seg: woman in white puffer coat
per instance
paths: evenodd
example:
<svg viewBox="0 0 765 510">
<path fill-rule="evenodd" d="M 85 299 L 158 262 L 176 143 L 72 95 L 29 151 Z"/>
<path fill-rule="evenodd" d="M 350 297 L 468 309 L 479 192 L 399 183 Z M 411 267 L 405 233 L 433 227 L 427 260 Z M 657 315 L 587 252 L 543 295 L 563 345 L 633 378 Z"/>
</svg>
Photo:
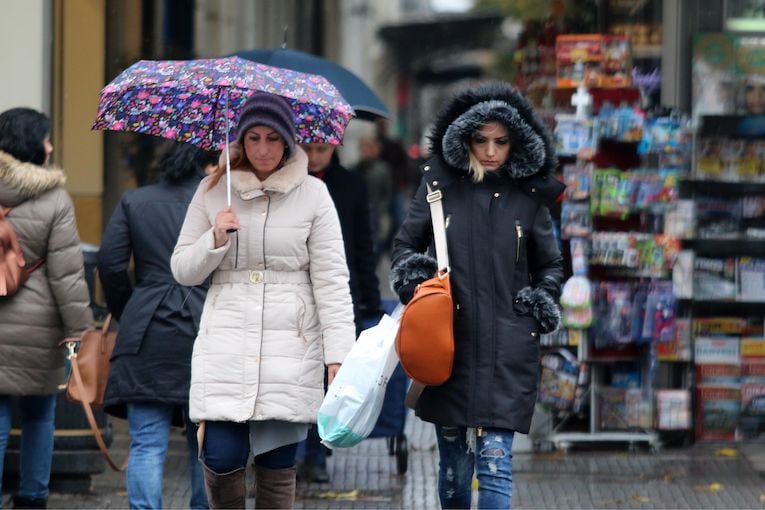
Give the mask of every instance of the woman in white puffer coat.
<svg viewBox="0 0 765 510">
<path fill-rule="evenodd" d="M 171 263 L 173 274 L 182 285 L 198 285 L 210 278 L 210 285 L 193 351 L 190 396 L 190 417 L 203 430 L 202 457 L 209 500 L 212 508 L 245 508 L 245 468 L 250 449 L 256 457 L 256 508 L 291 508 L 294 502 L 296 444 L 305 437 L 309 423 L 314 423 L 323 397 L 323 368 L 327 365 L 331 381 L 356 337 L 341 230 L 337 214 L 325 184 L 307 174 L 307 156 L 295 143 L 295 128 L 291 107 L 282 97 L 258 92 L 248 99 L 241 113 L 232 154 L 232 207 L 226 207 L 225 165 L 201 183 L 189 207 Z"/>
</svg>

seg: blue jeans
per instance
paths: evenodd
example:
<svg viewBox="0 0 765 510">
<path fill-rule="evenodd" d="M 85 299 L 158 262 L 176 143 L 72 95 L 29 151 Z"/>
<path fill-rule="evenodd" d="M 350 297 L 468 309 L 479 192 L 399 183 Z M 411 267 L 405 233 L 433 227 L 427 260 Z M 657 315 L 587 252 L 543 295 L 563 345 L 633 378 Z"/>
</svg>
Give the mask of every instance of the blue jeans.
<svg viewBox="0 0 765 510">
<path fill-rule="evenodd" d="M 436 425 L 436 432 L 440 458 L 438 488 L 442 508 L 471 508 L 471 487 L 474 470 L 478 481 L 478 509 L 511 509 L 512 497 L 512 444 L 514 432 L 506 429 L 483 429 L 482 435 L 477 438 L 475 452 L 467 452 L 466 427 L 451 427 Z"/>
<path fill-rule="evenodd" d="M 162 492 L 163 486 L 164 466 L 172 420 L 175 409 L 174 405 L 155 403 L 133 403 L 127 405 L 129 431 L 131 436 L 130 455 L 126 473 L 126 479 L 129 505 L 131 509 L 158 509 L 163 508 Z M 186 427 L 186 438 L 189 451 L 191 486 L 190 509 L 208 509 L 208 504 L 201 467 L 197 461 L 198 452 L 196 436 L 197 426 L 187 420 Z"/>
<path fill-rule="evenodd" d="M 11 427 L 12 400 L 17 400 L 21 424 L 20 463 L 20 483 L 18 495 L 26 499 L 47 499 L 49 492 L 49 486 L 54 439 L 56 395 L 33 395 L 16 397 L 0 396 L 0 495 L 2 494 L 2 480 L 4 459 Z M 2 506 L 2 498 L 0 497 L 0 509 Z"/>
<path fill-rule="evenodd" d="M 203 459 L 208 468 L 217 473 L 228 473 L 245 467 L 250 453 L 249 434 L 249 426 L 247 422 L 242 423 L 215 421 L 207 421 L 206 425 L 204 442 Z M 284 469 L 294 467 L 298 443 L 293 443 L 255 456 L 254 462 L 257 466 L 269 469 Z"/>
</svg>

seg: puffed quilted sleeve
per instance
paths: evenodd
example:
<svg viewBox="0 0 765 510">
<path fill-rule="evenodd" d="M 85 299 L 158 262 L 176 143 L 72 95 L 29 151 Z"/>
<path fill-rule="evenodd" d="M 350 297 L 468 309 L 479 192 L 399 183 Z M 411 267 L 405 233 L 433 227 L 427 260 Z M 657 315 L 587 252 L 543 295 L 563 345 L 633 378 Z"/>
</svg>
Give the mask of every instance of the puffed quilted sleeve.
<svg viewBox="0 0 765 510">
<path fill-rule="evenodd" d="M 322 332 L 325 364 L 341 363 L 351 348 L 355 340 L 355 329 L 354 316 L 349 284 L 349 273 L 345 256 L 343 239 L 339 219 L 333 202 L 326 187 L 321 187 L 317 210 L 308 239 L 309 269 Z"/>
<path fill-rule="evenodd" d="M 190 204 L 175 248 L 171 260 L 171 269 L 174 277 L 181 285 L 194 286 L 203 284 L 208 277 L 220 264 L 231 245 L 230 239 L 225 245 L 218 248 L 214 248 L 214 241 L 213 226 L 209 218 L 205 202 L 205 194 L 208 190 L 208 178 L 202 180 Z"/>
<path fill-rule="evenodd" d="M 70 195 L 62 188 L 55 190 L 55 213 L 49 236 L 46 257 L 49 285 L 56 301 L 63 324 L 65 337 L 78 337 L 87 329 L 93 326 L 93 319 L 88 288 L 84 272 L 84 261 L 80 246 L 80 241 L 74 213 L 74 208 Z"/>
</svg>

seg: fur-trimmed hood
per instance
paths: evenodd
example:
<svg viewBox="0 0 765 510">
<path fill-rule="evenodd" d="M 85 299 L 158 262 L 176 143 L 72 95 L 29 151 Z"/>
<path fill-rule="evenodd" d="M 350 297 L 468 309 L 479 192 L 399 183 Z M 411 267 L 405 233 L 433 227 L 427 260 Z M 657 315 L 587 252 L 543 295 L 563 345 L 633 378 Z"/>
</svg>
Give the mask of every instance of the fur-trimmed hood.
<svg viewBox="0 0 765 510">
<path fill-rule="evenodd" d="M 284 166 L 272 174 L 264 181 L 260 181 L 252 171 L 240 171 L 236 170 L 232 171 L 232 187 L 243 199 L 251 192 L 256 190 L 271 191 L 281 193 L 286 193 L 298 186 L 308 175 L 308 158 L 304 151 L 299 146 L 295 146 L 295 155 L 287 161 Z"/>
<path fill-rule="evenodd" d="M 48 168 L 30 163 L 24 163 L 4 151 L 0 151 L 0 204 L 7 206 L 15 206 L 29 199 L 35 198 L 52 189 L 65 183 L 66 179 L 62 170 L 55 168 Z"/>
<path fill-rule="evenodd" d="M 525 178 L 537 174 L 548 174 L 554 171 L 557 163 L 549 131 L 536 117 L 532 107 L 525 97 L 511 86 L 502 82 L 488 82 L 459 92 L 449 101 L 436 118 L 433 131 L 430 137 L 431 151 L 450 166 L 464 172 L 468 172 L 469 162 L 469 152 L 468 143 L 471 135 L 476 132 L 481 125 L 493 121 L 498 121 L 507 127 L 511 138 L 511 149 L 508 160 L 500 169 L 513 179 Z"/>
</svg>

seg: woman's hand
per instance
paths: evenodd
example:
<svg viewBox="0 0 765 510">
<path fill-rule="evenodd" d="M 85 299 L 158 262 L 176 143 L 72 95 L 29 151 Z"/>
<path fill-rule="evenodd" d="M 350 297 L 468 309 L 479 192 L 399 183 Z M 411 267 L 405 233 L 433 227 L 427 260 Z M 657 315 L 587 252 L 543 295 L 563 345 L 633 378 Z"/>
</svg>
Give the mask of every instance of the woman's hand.
<svg viewBox="0 0 765 510">
<path fill-rule="evenodd" d="M 227 205 L 224 209 L 217 213 L 215 222 L 214 235 L 215 244 L 214 247 L 219 248 L 225 245 L 229 237 L 228 230 L 238 230 L 240 226 L 238 219 L 232 207 Z"/>
<path fill-rule="evenodd" d="M 327 365 L 328 373 L 328 386 L 331 385 L 341 366 L 341 364 L 337 363 L 335 364 L 331 364 Z"/>
</svg>

